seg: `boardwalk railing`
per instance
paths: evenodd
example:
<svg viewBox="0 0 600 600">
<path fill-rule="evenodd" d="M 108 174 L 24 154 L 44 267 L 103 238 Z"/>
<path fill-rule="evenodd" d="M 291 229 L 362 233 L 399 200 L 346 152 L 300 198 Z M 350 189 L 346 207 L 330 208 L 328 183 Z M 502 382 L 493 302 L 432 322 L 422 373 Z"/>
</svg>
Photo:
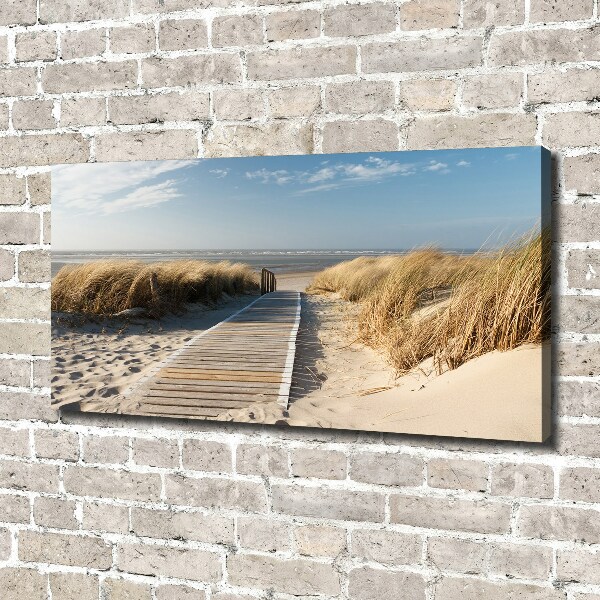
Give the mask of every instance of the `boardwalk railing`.
<svg viewBox="0 0 600 600">
<path fill-rule="evenodd" d="M 262 295 L 276 291 L 277 288 L 275 274 L 267 269 L 263 268 L 261 272 L 261 295 Z"/>
</svg>

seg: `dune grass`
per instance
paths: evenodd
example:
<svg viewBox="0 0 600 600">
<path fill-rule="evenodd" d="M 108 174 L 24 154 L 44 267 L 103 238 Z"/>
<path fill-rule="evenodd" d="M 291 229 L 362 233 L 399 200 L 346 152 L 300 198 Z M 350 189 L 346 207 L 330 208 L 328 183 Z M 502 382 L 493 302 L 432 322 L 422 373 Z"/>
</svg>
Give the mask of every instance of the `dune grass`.
<svg viewBox="0 0 600 600">
<path fill-rule="evenodd" d="M 103 260 L 72 266 L 65 266 L 57 273 L 52 282 L 51 297 L 52 311 L 108 316 L 130 309 L 142 308 L 148 316 L 159 317 L 168 312 L 179 312 L 186 303 L 214 304 L 226 294 L 231 296 L 259 291 L 258 277 L 247 264 L 190 260 L 162 262 L 150 264 L 136 261 L 116 260 Z"/>
<path fill-rule="evenodd" d="M 495 253 L 481 253 L 468 257 L 445 254 L 433 249 L 418 250 L 403 256 L 365 259 L 361 258 L 337 265 L 318 274 L 309 288 L 310 293 L 338 292 L 342 298 L 360 303 L 358 327 L 360 338 L 366 344 L 383 351 L 400 374 L 409 371 L 427 359 L 433 359 L 437 373 L 456 368 L 473 358 L 494 350 L 509 350 L 526 343 L 540 343 L 548 337 L 550 325 L 550 236 L 545 232 L 508 245 Z"/>
</svg>

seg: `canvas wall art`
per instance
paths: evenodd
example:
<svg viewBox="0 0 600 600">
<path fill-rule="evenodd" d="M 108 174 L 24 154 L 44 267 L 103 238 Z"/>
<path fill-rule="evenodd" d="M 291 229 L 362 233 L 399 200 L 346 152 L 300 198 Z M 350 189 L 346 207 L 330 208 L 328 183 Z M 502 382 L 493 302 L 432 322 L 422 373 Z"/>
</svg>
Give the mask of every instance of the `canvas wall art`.
<svg viewBox="0 0 600 600">
<path fill-rule="evenodd" d="M 182 419 L 542 442 L 550 433 L 549 387 L 550 273 L 550 154 L 541 146 L 429 151 L 209 159 L 56 166 L 52 172 L 52 402 L 55 409 Z"/>
</svg>

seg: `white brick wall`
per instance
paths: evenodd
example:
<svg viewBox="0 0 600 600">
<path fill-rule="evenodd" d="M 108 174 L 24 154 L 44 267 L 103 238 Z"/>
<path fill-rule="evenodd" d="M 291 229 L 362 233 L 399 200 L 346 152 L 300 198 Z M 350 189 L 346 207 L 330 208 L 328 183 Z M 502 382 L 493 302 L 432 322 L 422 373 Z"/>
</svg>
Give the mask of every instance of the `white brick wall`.
<svg viewBox="0 0 600 600">
<path fill-rule="evenodd" d="M 598 600 L 600 596 L 600 83 L 600 23 L 597 0 L 410 0 L 380 1 L 306 0 L 4 0 L 0 10 L 0 584 L 3 600 L 235 600 L 315 595 L 322 598 L 451 600 L 506 599 Z M 48 164 L 69 162 L 528 144 L 541 143 L 553 148 L 555 172 L 556 261 L 554 393 L 555 435 L 545 446 L 360 433 L 289 430 L 54 413 L 50 408 L 48 295 L 50 234 Z"/>
</svg>

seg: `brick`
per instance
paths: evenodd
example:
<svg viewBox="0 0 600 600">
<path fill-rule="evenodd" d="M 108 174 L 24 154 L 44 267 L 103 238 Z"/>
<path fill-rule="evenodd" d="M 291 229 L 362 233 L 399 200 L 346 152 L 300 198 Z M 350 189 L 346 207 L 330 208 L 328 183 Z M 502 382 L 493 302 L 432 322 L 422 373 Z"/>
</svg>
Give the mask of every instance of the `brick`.
<svg viewBox="0 0 600 600">
<path fill-rule="evenodd" d="M 73 0 L 66 4 L 60 0 L 40 0 L 40 23 L 59 23 L 89 21 L 109 19 L 117 19 L 127 17 L 129 13 L 130 4 L 129 0 Z"/>
<path fill-rule="evenodd" d="M 488 477 L 488 468 L 486 464 L 482 462 L 461 460 L 451 460 L 438 459 L 429 461 L 428 466 L 428 485 L 431 487 L 449 489 L 461 489 L 471 491 L 478 491 L 482 492 L 487 489 Z"/>
<path fill-rule="evenodd" d="M 419 564 L 421 560 L 422 540 L 420 536 L 392 531 L 380 530 L 352 530 L 350 554 L 354 557 L 371 562 L 376 562 L 388 565 Z"/>
<path fill-rule="evenodd" d="M 600 434 L 600 426 L 581 424 L 575 425 L 561 424 L 558 430 L 558 450 L 561 454 L 585 456 L 596 458 L 600 458 L 600 448 L 597 443 L 598 437 Z M 598 349 L 593 356 L 598 356 Z"/>
<path fill-rule="evenodd" d="M 102 569 L 109 569 L 112 563 L 112 550 L 110 545 L 100 538 L 32 531 L 21 531 L 19 535 L 18 546 L 19 559 L 29 562 L 37 562 Z"/>
<path fill-rule="evenodd" d="M 331 37 L 354 37 L 375 34 L 388 33 L 394 31 L 396 27 L 395 5 L 383 3 L 372 3 L 363 5 L 357 4 L 341 5 L 324 9 L 324 34 Z"/>
<path fill-rule="evenodd" d="M 33 387 L 39 388 L 43 387 L 50 388 L 50 360 L 37 360 L 33 362 Z"/>
<path fill-rule="evenodd" d="M 483 114 L 465 117 L 452 115 L 436 116 L 431 118 L 414 121 L 408 128 L 407 146 L 411 149 L 433 149 L 453 147 L 487 147 L 492 139 L 495 146 L 533 145 L 535 141 L 536 123 L 535 116 L 530 114 L 498 114 Z"/>
<path fill-rule="evenodd" d="M 234 525 L 233 518 L 214 514 L 207 514 L 192 512 L 176 512 L 172 510 L 151 510 L 139 508 L 133 508 L 131 517 L 132 521 L 132 529 L 135 534 L 142 536 L 163 539 L 177 539 L 190 540 L 214 544 L 232 544 L 234 540 Z"/>
<path fill-rule="evenodd" d="M 218 582 L 222 575 L 222 568 L 219 554 L 202 550 L 134 544 L 119 544 L 118 549 L 118 564 L 119 570 L 135 574 L 163 577 L 169 577 L 207 582 Z"/>
<path fill-rule="evenodd" d="M 564 159 L 563 169 L 565 180 L 565 188 L 568 190 L 575 190 L 580 194 L 586 194 L 588 195 L 600 193 L 600 183 L 596 174 L 600 171 L 600 154 L 592 154 L 576 157 L 568 157 Z"/>
<path fill-rule="evenodd" d="M 51 176 L 50 172 L 34 173 L 27 176 L 27 188 L 31 205 L 36 206 L 50 203 L 51 195 L 50 185 L 51 181 Z"/>
<path fill-rule="evenodd" d="M 448 570 L 470 574 L 479 574 L 485 572 L 485 566 L 488 547 L 486 544 L 470 540 L 447 538 L 430 538 L 428 541 L 428 558 L 433 564 L 435 568 L 442 570 Z"/>
<path fill-rule="evenodd" d="M 272 505 L 273 511 L 291 515 L 354 521 L 369 521 L 382 522 L 384 513 L 384 495 L 374 492 L 352 491 L 340 489 L 333 489 L 322 487 L 312 487 L 293 485 L 276 484 L 272 486 Z"/>
<path fill-rule="evenodd" d="M 155 467 L 170 468 L 177 468 L 179 465 L 179 452 L 178 445 L 176 440 L 160 439 L 153 439 L 133 438 L 133 459 L 136 464 Z"/>
<path fill-rule="evenodd" d="M 126 534 L 130 532 L 129 521 L 129 510 L 127 507 L 116 505 L 85 502 L 83 509 L 82 528 L 86 530 Z"/>
<path fill-rule="evenodd" d="M 58 459 L 66 461 L 77 461 L 79 458 L 79 437 L 77 433 L 63 430 L 41 429 L 35 431 L 35 435 L 34 439 L 37 458 Z"/>
<path fill-rule="evenodd" d="M 109 103 L 110 121 L 115 124 L 131 124 L 176 121 L 195 121 L 208 118 L 210 110 L 209 101 L 209 96 L 207 92 L 186 91 L 162 94 L 135 96 L 111 97 Z"/>
<path fill-rule="evenodd" d="M 389 571 L 367 567 L 360 567 L 349 572 L 349 597 L 358 600 L 377 600 L 388 597 L 398 597 L 401 593 L 403 600 L 425 600 L 425 581 L 421 575 L 410 573 Z"/>
<path fill-rule="evenodd" d="M 35 68 L 22 68 L 15 69 L 0 69 L 0 97 L 5 96 L 28 96 L 37 94 L 37 74 Z"/>
<path fill-rule="evenodd" d="M 460 4 L 458 0 L 410 0 L 400 6 L 401 29 L 406 30 L 420 30 L 438 28 L 456 28 L 459 23 Z"/>
<path fill-rule="evenodd" d="M 156 600 L 205 600 L 205 592 L 191 587 L 176 585 L 162 585 L 156 589 Z M 214 592 L 211 597 L 216 598 Z"/>
<path fill-rule="evenodd" d="M 0 26 L 15 25 L 34 25 L 37 20 L 37 0 L 6 0 L 3 4 L 0 14 Z"/>
<path fill-rule="evenodd" d="M 480 533 L 507 533 L 510 529 L 510 504 L 492 503 L 485 500 L 466 500 L 450 498 L 441 498 L 410 496 L 392 495 L 390 498 L 391 522 L 427 528 L 468 531 Z"/>
<path fill-rule="evenodd" d="M 36 283 L 49 281 L 50 277 L 50 257 L 47 251 L 34 250 L 20 252 L 18 256 L 18 273 L 19 281 L 29 283 Z M 48 306 L 41 307 L 35 312 L 38 314 L 42 313 L 46 319 L 49 315 L 49 308 L 48 298 L 44 298 L 40 301 L 46 302 Z M 42 290 L 37 291 L 42 293 Z"/>
<path fill-rule="evenodd" d="M 398 136 L 398 126 L 392 121 L 381 119 L 374 120 L 354 121 L 340 121 L 325 123 L 323 130 L 323 151 L 327 153 L 373 151 L 382 151 L 397 150 L 399 145 Z"/>
<path fill-rule="evenodd" d="M 205 21 L 200 19 L 181 19 L 177 20 L 168 20 L 160 22 L 159 39 L 159 45 L 162 50 L 172 51 L 185 50 L 204 48 L 208 47 L 208 39 L 207 26 Z"/>
<path fill-rule="evenodd" d="M 56 33 L 52 31 L 27 31 L 17 34 L 15 38 L 16 58 L 16 62 L 37 61 L 51 61 L 57 59 L 57 46 Z"/>
<path fill-rule="evenodd" d="M 462 101 L 464 106 L 468 108 L 486 109 L 511 107 L 518 106 L 523 92 L 524 86 L 523 75 L 519 73 L 508 73 L 504 74 L 481 75 L 465 78 L 463 85 Z"/>
<path fill-rule="evenodd" d="M 235 15 L 216 17 L 212 23 L 212 45 L 215 47 L 238 46 L 244 46 L 262 44 L 264 39 L 264 25 L 262 15 L 246 14 L 248 15 Z"/>
<path fill-rule="evenodd" d="M 12 547 L 12 543 L 11 532 L 6 529 L 0 529 L 0 561 L 7 561 L 10 557 Z"/>
<path fill-rule="evenodd" d="M 110 31 L 110 49 L 112 53 L 119 54 L 127 54 L 146 53 L 154 51 L 156 47 L 156 33 L 153 25 L 149 24 L 141 24 L 139 25 L 112 28 Z"/>
<path fill-rule="evenodd" d="M 61 103 L 61 108 L 60 123 L 62 127 L 71 127 L 100 126 L 106 124 L 106 100 L 103 98 L 95 98 L 80 97 L 76 98 L 63 99 Z"/>
<path fill-rule="evenodd" d="M 0 175 L 0 204 L 5 205 L 21 205 L 25 203 L 26 199 L 26 179 L 22 177 L 16 177 L 13 175 Z"/>
<path fill-rule="evenodd" d="M 134 0 L 133 5 L 133 14 L 158 14 L 168 12 L 181 11 L 191 9 L 195 10 L 200 8 L 215 7 L 226 7 L 232 5 L 232 0 L 167 0 L 164 2 L 158 2 L 155 0 Z"/>
<path fill-rule="evenodd" d="M 545 63 L 576 62 L 591 60 L 597 55 L 600 48 L 600 37 L 597 30 L 593 29 L 548 29 L 528 31 L 509 32 L 492 36 L 489 51 L 489 63 L 494 66 L 503 66 Z"/>
<path fill-rule="evenodd" d="M 325 89 L 324 102 L 324 108 L 329 112 L 344 114 L 367 114 L 385 111 L 394 107 L 395 101 L 395 94 L 392 82 L 380 81 L 356 81 L 356 82 L 328 84 Z"/>
<path fill-rule="evenodd" d="M 502 544 L 492 546 L 490 554 L 489 565 L 490 571 L 497 575 L 510 578 L 547 580 L 551 573 L 553 561 L 553 553 L 552 548 L 537 545 L 533 546 L 521 544 Z"/>
<path fill-rule="evenodd" d="M 595 360 L 598 355 L 599 348 L 597 343 L 577 343 L 561 342 L 558 346 L 554 365 L 557 371 L 562 375 L 571 375 L 596 376 L 600 373 L 599 366 Z"/>
<path fill-rule="evenodd" d="M 261 90 L 252 89 L 248 90 L 240 89 L 226 89 L 222 90 L 215 90 L 213 98 L 214 108 L 215 114 L 218 119 L 229 120 L 242 120 L 259 119 L 264 116 L 264 103 L 263 94 Z"/>
<path fill-rule="evenodd" d="M 311 153 L 313 149 L 313 130 L 311 125 L 288 122 L 281 122 L 268 125 L 217 125 L 212 127 L 208 134 L 204 145 L 206 157 L 237 156 L 302 154 Z"/>
<path fill-rule="evenodd" d="M 558 550 L 557 555 L 557 568 L 556 575 L 559 580 L 571 582 L 581 582 L 587 584 L 600 584 L 600 553 L 597 552 L 593 553 L 582 549 L 568 550 L 569 551 Z"/>
<path fill-rule="evenodd" d="M 42 85 L 45 92 L 58 94 L 68 92 L 124 90 L 137 88 L 137 80 L 138 66 L 136 61 L 124 61 L 120 62 L 80 63 L 58 64 L 48 65 L 42 73 Z"/>
<path fill-rule="evenodd" d="M 40 394 L 13 392 L 0 392 L 0 419 L 17 420 L 23 419 L 30 420 L 38 420 L 48 422 L 57 422 L 59 413 L 50 406 L 50 394 Z"/>
<path fill-rule="evenodd" d="M 366 44 L 362 49 L 362 68 L 365 73 L 410 72 L 423 70 L 456 69 L 479 66 L 482 62 L 482 38 L 478 36 L 461 36 L 461 37 L 438 39 L 407 39 L 402 41 Z"/>
<path fill-rule="evenodd" d="M 535 104 L 580 101 L 592 101 L 600 95 L 600 69 L 593 69 L 573 68 L 565 71 L 558 71 L 546 70 L 541 73 L 533 73 L 528 75 L 528 102 Z"/>
<path fill-rule="evenodd" d="M 492 467 L 491 484 L 491 492 L 495 495 L 521 497 L 552 498 L 554 493 L 554 474 L 552 468 L 546 465 L 528 464 L 499 464 Z"/>
<path fill-rule="evenodd" d="M 530 11 L 530 20 L 532 23 L 541 22 L 545 23 L 588 19 L 592 17 L 594 6 L 593 0 L 572 0 L 568 5 L 554 0 L 531 0 Z"/>
<path fill-rule="evenodd" d="M 267 506 L 266 493 L 264 486 L 258 483 L 214 477 L 191 478 L 175 475 L 165 477 L 165 486 L 167 499 L 173 504 L 204 507 L 205 508 L 222 508 L 237 509 L 255 512 L 264 512 Z"/>
<path fill-rule="evenodd" d="M 271 518 L 251 517 L 246 517 L 242 516 L 238 518 L 237 529 L 240 546 L 244 548 L 264 552 L 289 552 L 291 548 L 291 541 L 290 524 L 280 521 L 276 521 Z"/>
<path fill-rule="evenodd" d="M 30 520 L 30 512 L 31 512 L 29 499 L 24 496 L 17 496 L 4 494 L 0 493 L 0 521 L 6 523 L 14 523 L 29 524 Z"/>
<path fill-rule="evenodd" d="M 42 527 L 49 527 L 63 529 L 78 529 L 79 525 L 78 521 L 75 516 L 76 504 L 74 501 L 66 500 L 62 498 L 36 497 L 34 501 L 34 507 L 33 511 L 35 524 Z"/>
<path fill-rule="evenodd" d="M 560 475 L 560 497 L 567 500 L 580 501 L 595 503 L 600 502 L 600 469 L 582 467 L 564 468 Z"/>
<path fill-rule="evenodd" d="M 43 215 L 42 244 L 50 244 L 51 220 L 51 216 L 50 212 L 45 212 Z"/>
<path fill-rule="evenodd" d="M 31 370 L 30 361 L 18 359 L 0 359 L 0 385 L 26 387 L 30 387 L 31 377 Z M 4 447 L 1 442 L 0 443 L 0 447 Z"/>
<path fill-rule="evenodd" d="M 68 31 L 61 33 L 61 53 L 64 60 L 76 59 L 77 58 L 101 56 L 105 52 L 107 43 L 107 30 L 102 27 L 97 29 L 88 29 L 80 31 Z"/>
<path fill-rule="evenodd" d="M 124 132 L 99 135 L 96 139 L 96 157 L 98 161 L 154 160 L 164 160 L 182 158 L 196 158 L 198 151 L 197 141 L 195 131 L 177 130 L 168 130 L 164 131 Z"/>
<path fill-rule="evenodd" d="M 103 599 L 108 600 L 150 600 L 151 596 L 151 589 L 149 584 L 129 581 L 122 579 L 108 578 L 104 580 L 102 588 Z"/>
<path fill-rule="evenodd" d="M 227 557 L 227 568 L 230 581 L 233 585 L 263 589 L 267 587 L 277 593 L 296 595 L 324 595 L 335 596 L 340 593 L 339 575 L 332 565 L 302 559 L 284 560 L 278 558 L 261 555 L 239 554 L 232 554 Z"/>
<path fill-rule="evenodd" d="M 56 135 L 30 135 L 22 137 L 5 137 L 0 140 L 0 166 L 20 166 L 24 164 L 31 166 L 55 164 L 62 164 L 87 161 L 89 157 L 89 142 L 79 134 L 65 134 Z M 35 215 L 20 215 L 31 219 Z M 0 225 L 0 238 L 2 230 L 2 225 Z"/>
<path fill-rule="evenodd" d="M 310 524 L 296 527 L 294 531 L 294 537 L 298 553 L 304 555 L 314 557 L 336 557 L 346 549 L 346 532 L 343 528 L 324 525 L 314 525 Z"/>
<path fill-rule="evenodd" d="M 559 415 L 600 417 L 600 404 L 596 401 L 600 394 L 600 383 L 596 382 L 562 381 L 556 384 L 555 389 L 557 410 Z"/>
<path fill-rule="evenodd" d="M 15 270 L 15 258 L 14 254 L 10 251 L 5 249 L 0 249 L 0 281 L 5 281 L 10 280 L 14 276 Z"/>
<path fill-rule="evenodd" d="M 356 481 L 385 485 L 402 486 L 416 486 L 421 485 L 423 477 L 423 461 L 418 458 L 395 453 L 385 454 L 362 452 L 354 455 L 351 460 L 350 478 Z"/>
<path fill-rule="evenodd" d="M 454 578 L 446 577 L 436 585 L 435 600 L 454 600 L 458 598 L 465 600 L 478 600 L 482 598 L 489 600 L 515 600 L 519 598 L 526 598 L 530 600 L 564 600 L 564 594 L 561 590 L 536 585 L 506 582 L 491 582 L 480 579 L 464 578 Z"/>
<path fill-rule="evenodd" d="M 19 101 L 14 104 L 12 116 L 14 129 L 29 130 L 52 129 L 56 127 L 56 120 L 53 115 L 54 103 L 52 100 L 30 100 L 26 101 Z"/>
<path fill-rule="evenodd" d="M 553 310 L 554 314 L 553 327 L 560 332 L 587 333 L 600 333 L 600 320 L 598 316 L 600 308 L 600 299 L 590 296 L 574 296 L 560 296 L 554 302 Z"/>
<path fill-rule="evenodd" d="M 21 567 L 15 568 L 5 567 L 0 569 L 0 589 L 2 589 L 2 596 L 3 600 L 22 600 L 25 598 L 28 600 L 46 600 L 47 596 L 47 586 L 48 576 L 35 570 Z"/>
<path fill-rule="evenodd" d="M 566 112 L 547 115 L 543 131 L 543 139 L 545 144 L 553 147 L 560 146 L 578 146 L 595 145 L 600 135 L 600 112 Z"/>
<path fill-rule="evenodd" d="M 161 481 L 160 475 L 152 473 L 134 473 L 126 471 L 81 467 L 72 466 L 66 469 L 63 476 L 65 490 L 69 493 L 81 496 L 92 496 L 102 498 L 110 498 L 156 502 L 160 499 Z"/>
<path fill-rule="evenodd" d="M 300 87 L 291 87 L 268 90 L 268 101 L 271 114 L 274 118 L 284 118 L 298 116 L 309 116 L 315 113 L 320 107 L 320 91 L 318 87 L 314 86 L 304 86 Z"/>
<path fill-rule="evenodd" d="M 31 213 L 16 213 L 4 212 L 0 221 L 0 244 L 13 244 L 17 245 L 24 244 L 33 244 L 39 242 L 39 215 Z"/>
<path fill-rule="evenodd" d="M 100 436 L 86 435 L 83 439 L 83 461 L 87 463 L 116 464 L 123 464 L 127 462 L 129 457 L 129 438 L 122 436 Z"/>
<path fill-rule="evenodd" d="M 295 78 L 307 78 L 356 73 L 356 49 L 352 46 L 338 46 L 336 47 L 300 47 L 249 53 L 247 59 L 248 78 L 256 80 L 271 80 Z"/>
<path fill-rule="evenodd" d="M 97 576 L 88 574 L 76 573 L 49 573 L 50 587 L 52 594 L 52 600 L 73 600 L 94 599 L 98 597 L 99 593 L 99 585 Z"/>
<path fill-rule="evenodd" d="M 299 10 L 298 11 L 280 12 L 271 13 L 266 16 L 266 33 L 268 42 L 292 39 L 306 39 L 319 37 L 321 25 L 321 16 L 318 10 Z"/>
<path fill-rule="evenodd" d="M 553 203 L 553 220 L 557 225 L 554 229 L 554 240 L 560 242 L 587 242 L 594 239 L 596 232 L 596 224 L 600 219 L 600 203 L 588 202 L 584 200 L 571 204 Z M 558 298 L 559 303 L 567 299 L 563 296 Z M 588 296 L 587 301 L 594 300 Z"/>
<path fill-rule="evenodd" d="M 47 356 L 50 352 L 50 329 L 48 324 L 14 322 L 12 323 L 0 323 L 0 353 L 15 354 L 30 354 L 40 356 Z"/>
<path fill-rule="evenodd" d="M 549 506 L 526 505 L 521 507 L 518 518 L 518 531 L 519 535 L 526 538 L 552 540 L 579 541 L 590 543 L 597 543 L 600 539 L 600 512 L 596 510 L 577 508 Z"/>
<path fill-rule="evenodd" d="M 27 429 L 9 429 L 4 427 L 0 427 L 0 454 L 11 456 L 20 456 L 27 457 L 30 455 L 29 446 L 29 434 Z"/>
<path fill-rule="evenodd" d="M 313 449 L 309 448 L 297 448 L 290 451 L 291 457 L 291 468 L 293 477 L 314 478 L 340 480 L 346 478 L 347 466 L 347 460 L 345 454 L 337 451 Z"/>
<path fill-rule="evenodd" d="M 524 23 L 525 9 L 525 4 L 524 0 L 465 0 L 463 10 L 463 26 L 466 28 L 475 28 L 504 25 L 516 25 Z"/>
<path fill-rule="evenodd" d="M 225 473 L 232 473 L 232 460 L 231 447 L 227 444 L 216 442 L 209 442 L 201 440 L 185 440 L 183 444 L 182 461 L 183 459 L 183 468 L 191 470 Z"/>
<path fill-rule="evenodd" d="M 567 255 L 566 264 L 569 287 L 575 288 L 592 289 L 600 289 L 600 250 L 589 249 L 587 250 L 570 250 Z"/>
</svg>

